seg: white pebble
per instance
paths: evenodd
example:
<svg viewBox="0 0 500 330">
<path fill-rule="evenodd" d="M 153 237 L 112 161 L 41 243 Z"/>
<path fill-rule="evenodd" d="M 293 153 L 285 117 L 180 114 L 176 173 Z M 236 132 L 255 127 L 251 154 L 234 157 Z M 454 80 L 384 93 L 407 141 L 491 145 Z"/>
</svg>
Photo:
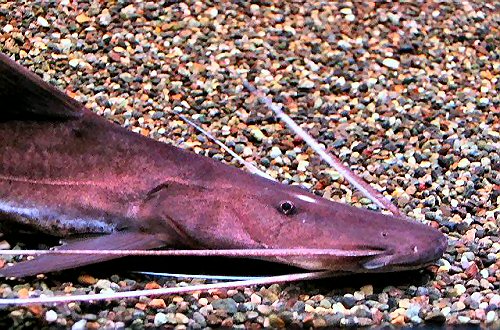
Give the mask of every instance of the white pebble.
<svg viewBox="0 0 500 330">
<path fill-rule="evenodd" d="M 39 16 L 37 19 L 37 21 L 38 25 L 39 25 L 43 27 L 48 27 L 50 26 L 47 20 L 43 17 Z"/>
<path fill-rule="evenodd" d="M 154 325 L 157 327 L 164 325 L 166 322 L 167 324 L 167 319 L 166 314 L 159 312 L 161 313 L 157 313 L 154 318 Z"/>
<path fill-rule="evenodd" d="M 492 310 L 488 312 L 486 316 L 486 323 L 492 323 L 499 317 L 497 316 L 495 311 Z"/>
<path fill-rule="evenodd" d="M 76 68 L 78 67 L 80 63 L 80 59 L 71 59 L 69 62 L 69 64 L 72 68 Z"/>
<path fill-rule="evenodd" d="M 13 30 L 13 26 L 10 24 L 6 24 L 3 29 L 3 30 L 5 33 L 9 33 Z"/>
<path fill-rule="evenodd" d="M 488 98 L 482 97 L 484 98 L 480 98 L 479 100 L 479 104 L 482 106 L 487 106 L 489 103 L 490 102 Z"/>
<path fill-rule="evenodd" d="M 357 18 L 353 15 L 346 15 L 345 17 L 345 21 L 346 20 L 350 22 L 352 22 Z"/>
<path fill-rule="evenodd" d="M 304 160 L 300 160 L 302 161 L 299 161 L 297 168 L 298 171 L 305 172 L 307 169 L 308 164 L 309 166 L 309 162 Z"/>
<path fill-rule="evenodd" d="M 279 147 L 274 146 L 273 148 L 272 146 L 270 153 L 270 157 L 274 159 L 282 155 L 282 153 Z"/>
<path fill-rule="evenodd" d="M 387 58 L 383 60 L 382 64 L 387 67 L 393 69 L 398 69 L 400 62 L 392 58 Z"/>
<path fill-rule="evenodd" d="M 57 319 L 57 314 L 56 312 L 52 310 L 48 310 L 45 314 L 45 320 L 50 323 L 53 322 L 55 322 Z"/>
<path fill-rule="evenodd" d="M 87 321 L 84 319 L 81 320 L 77 322 L 75 322 L 71 328 L 73 330 L 84 330 L 86 329 L 86 325 Z"/>
<path fill-rule="evenodd" d="M 350 8 L 345 7 L 347 8 L 343 8 L 340 10 L 340 14 L 341 13 L 345 15 L 351 15 L 352 13 L 352 9 Z"/>
</svg>

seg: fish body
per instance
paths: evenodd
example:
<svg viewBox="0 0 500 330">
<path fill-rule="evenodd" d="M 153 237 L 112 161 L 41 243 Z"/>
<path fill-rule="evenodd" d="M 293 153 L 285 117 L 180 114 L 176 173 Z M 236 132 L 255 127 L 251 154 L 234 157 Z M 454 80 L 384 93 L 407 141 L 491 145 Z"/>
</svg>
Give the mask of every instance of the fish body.
<svg viewBox="0 0 500 330">
<path fill-rule="evenodd" d="M 98 116 L 7 57 L 0 55 L 0 222 L 13 221 L 57 237 L 70 238 L 76 235 L 93 235 L 88 238 L 70 241 L 62 249 L 150 249 L 162 247 L 216 249 L 249 248 L 308 248 L 337 249 L 343 252 L 336 255 L 308 257 L 266 257 L 267 260 L 285 263 L 308 269 L 359 272 L 391 271 L 421 267 L 440 258 L 446 248 L 446 239 L 439 231 L 417 222 L 356 208 L 324 199 L 299 188 L 278 183 L 129 131 Z M 102 255 L 75 258 L 61 255 L 46 255 L 0 270 L 2 276 L 25 276 L 64 269 L 116 258 Z"/>
</svg>

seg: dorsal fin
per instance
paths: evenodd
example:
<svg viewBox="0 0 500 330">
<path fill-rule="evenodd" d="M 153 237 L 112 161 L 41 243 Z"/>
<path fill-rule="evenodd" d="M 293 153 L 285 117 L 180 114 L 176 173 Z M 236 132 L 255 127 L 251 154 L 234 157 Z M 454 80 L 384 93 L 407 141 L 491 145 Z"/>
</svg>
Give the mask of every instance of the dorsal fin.
<svg viewBox="0 0 500 330">
<path fill-rule="evenodd" d="M 82 115 L 83 105 L 68 96 L 61 91 L 44 81 L 38 76 L 17 63 L 4 54 L 0 53 L 0 121 L 11 119 L 19 120 L 51 117 L 49 118 L 68 119 L 77 118 Z"/>
</svg>

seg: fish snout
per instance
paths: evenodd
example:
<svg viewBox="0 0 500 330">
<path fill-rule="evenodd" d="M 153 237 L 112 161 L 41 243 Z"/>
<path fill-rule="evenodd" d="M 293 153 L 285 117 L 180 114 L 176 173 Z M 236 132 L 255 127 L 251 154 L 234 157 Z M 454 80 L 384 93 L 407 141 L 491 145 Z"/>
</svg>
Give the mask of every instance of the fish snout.
<svg viewBox="0 0 500 330">
<path fill-rule="evenodd" d="M 375 257 L 362 264 L 363 268 L 370 271 L 384 271 L 407 270 L 415 269 L 423 267 L 437 261 L 445 252 L 448 244 L 446 236 L 437 230 L 430 227 L 425 236 L 418 236 L 406 242 L 388 248 L 384 254 Z"/>
</svg>

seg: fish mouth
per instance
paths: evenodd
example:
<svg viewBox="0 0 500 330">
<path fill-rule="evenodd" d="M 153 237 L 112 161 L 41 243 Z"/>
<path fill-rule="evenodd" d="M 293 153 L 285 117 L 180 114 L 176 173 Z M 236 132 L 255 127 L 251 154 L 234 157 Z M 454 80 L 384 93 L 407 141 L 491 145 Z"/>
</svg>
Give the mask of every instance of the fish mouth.
<svg viewBox="0 0 500 330">
<path fill-rule="evenodd" d="M 374 248 L 365 246 L 361 247 L 355 247 L 351 246 L 347 247 L 337 247 L 324 249 L 326 253 L 325 254 L 312 257 L 304 256 L 280 257 L 272 258 L 276 261 L 285 263 L 305 269 L 312 270 L 350 271 L 359 271 L 358 262 L 364 261 L 368 259 L 372 260 L 387 253 L 387 251 L 378 247 Z"/>
<path fill-rule="evenodd" d="M 389 255 L 384 256 L 376 257 L 366 262 L 362 263 L 363 268 L 368 271 L 378 271 L 376 270 L 385 271 L 392 271 L 411 270 L 423 268 L 434 263 L 440 258 L 436 258 L 432 260 L 426 261 L 405 262 L 397 263 L 393 262 L 395 256 Z"/>
<path fill-rule="evenodd" d="M 410 270 L 422 268 L 427 266 L 433 264 L 442 257 L 448 245 L 446 237 L 444 235 L 439 238 L 437 243 L 434 248 L 428 247 L 419 251 L 419 246 L 415 244 L 409 253 L 391 253 L 388 251 L 384 254 L 376 256 L 361 264 L 364 269 L 368 271 L 389 271 Z"/>
</svg>

